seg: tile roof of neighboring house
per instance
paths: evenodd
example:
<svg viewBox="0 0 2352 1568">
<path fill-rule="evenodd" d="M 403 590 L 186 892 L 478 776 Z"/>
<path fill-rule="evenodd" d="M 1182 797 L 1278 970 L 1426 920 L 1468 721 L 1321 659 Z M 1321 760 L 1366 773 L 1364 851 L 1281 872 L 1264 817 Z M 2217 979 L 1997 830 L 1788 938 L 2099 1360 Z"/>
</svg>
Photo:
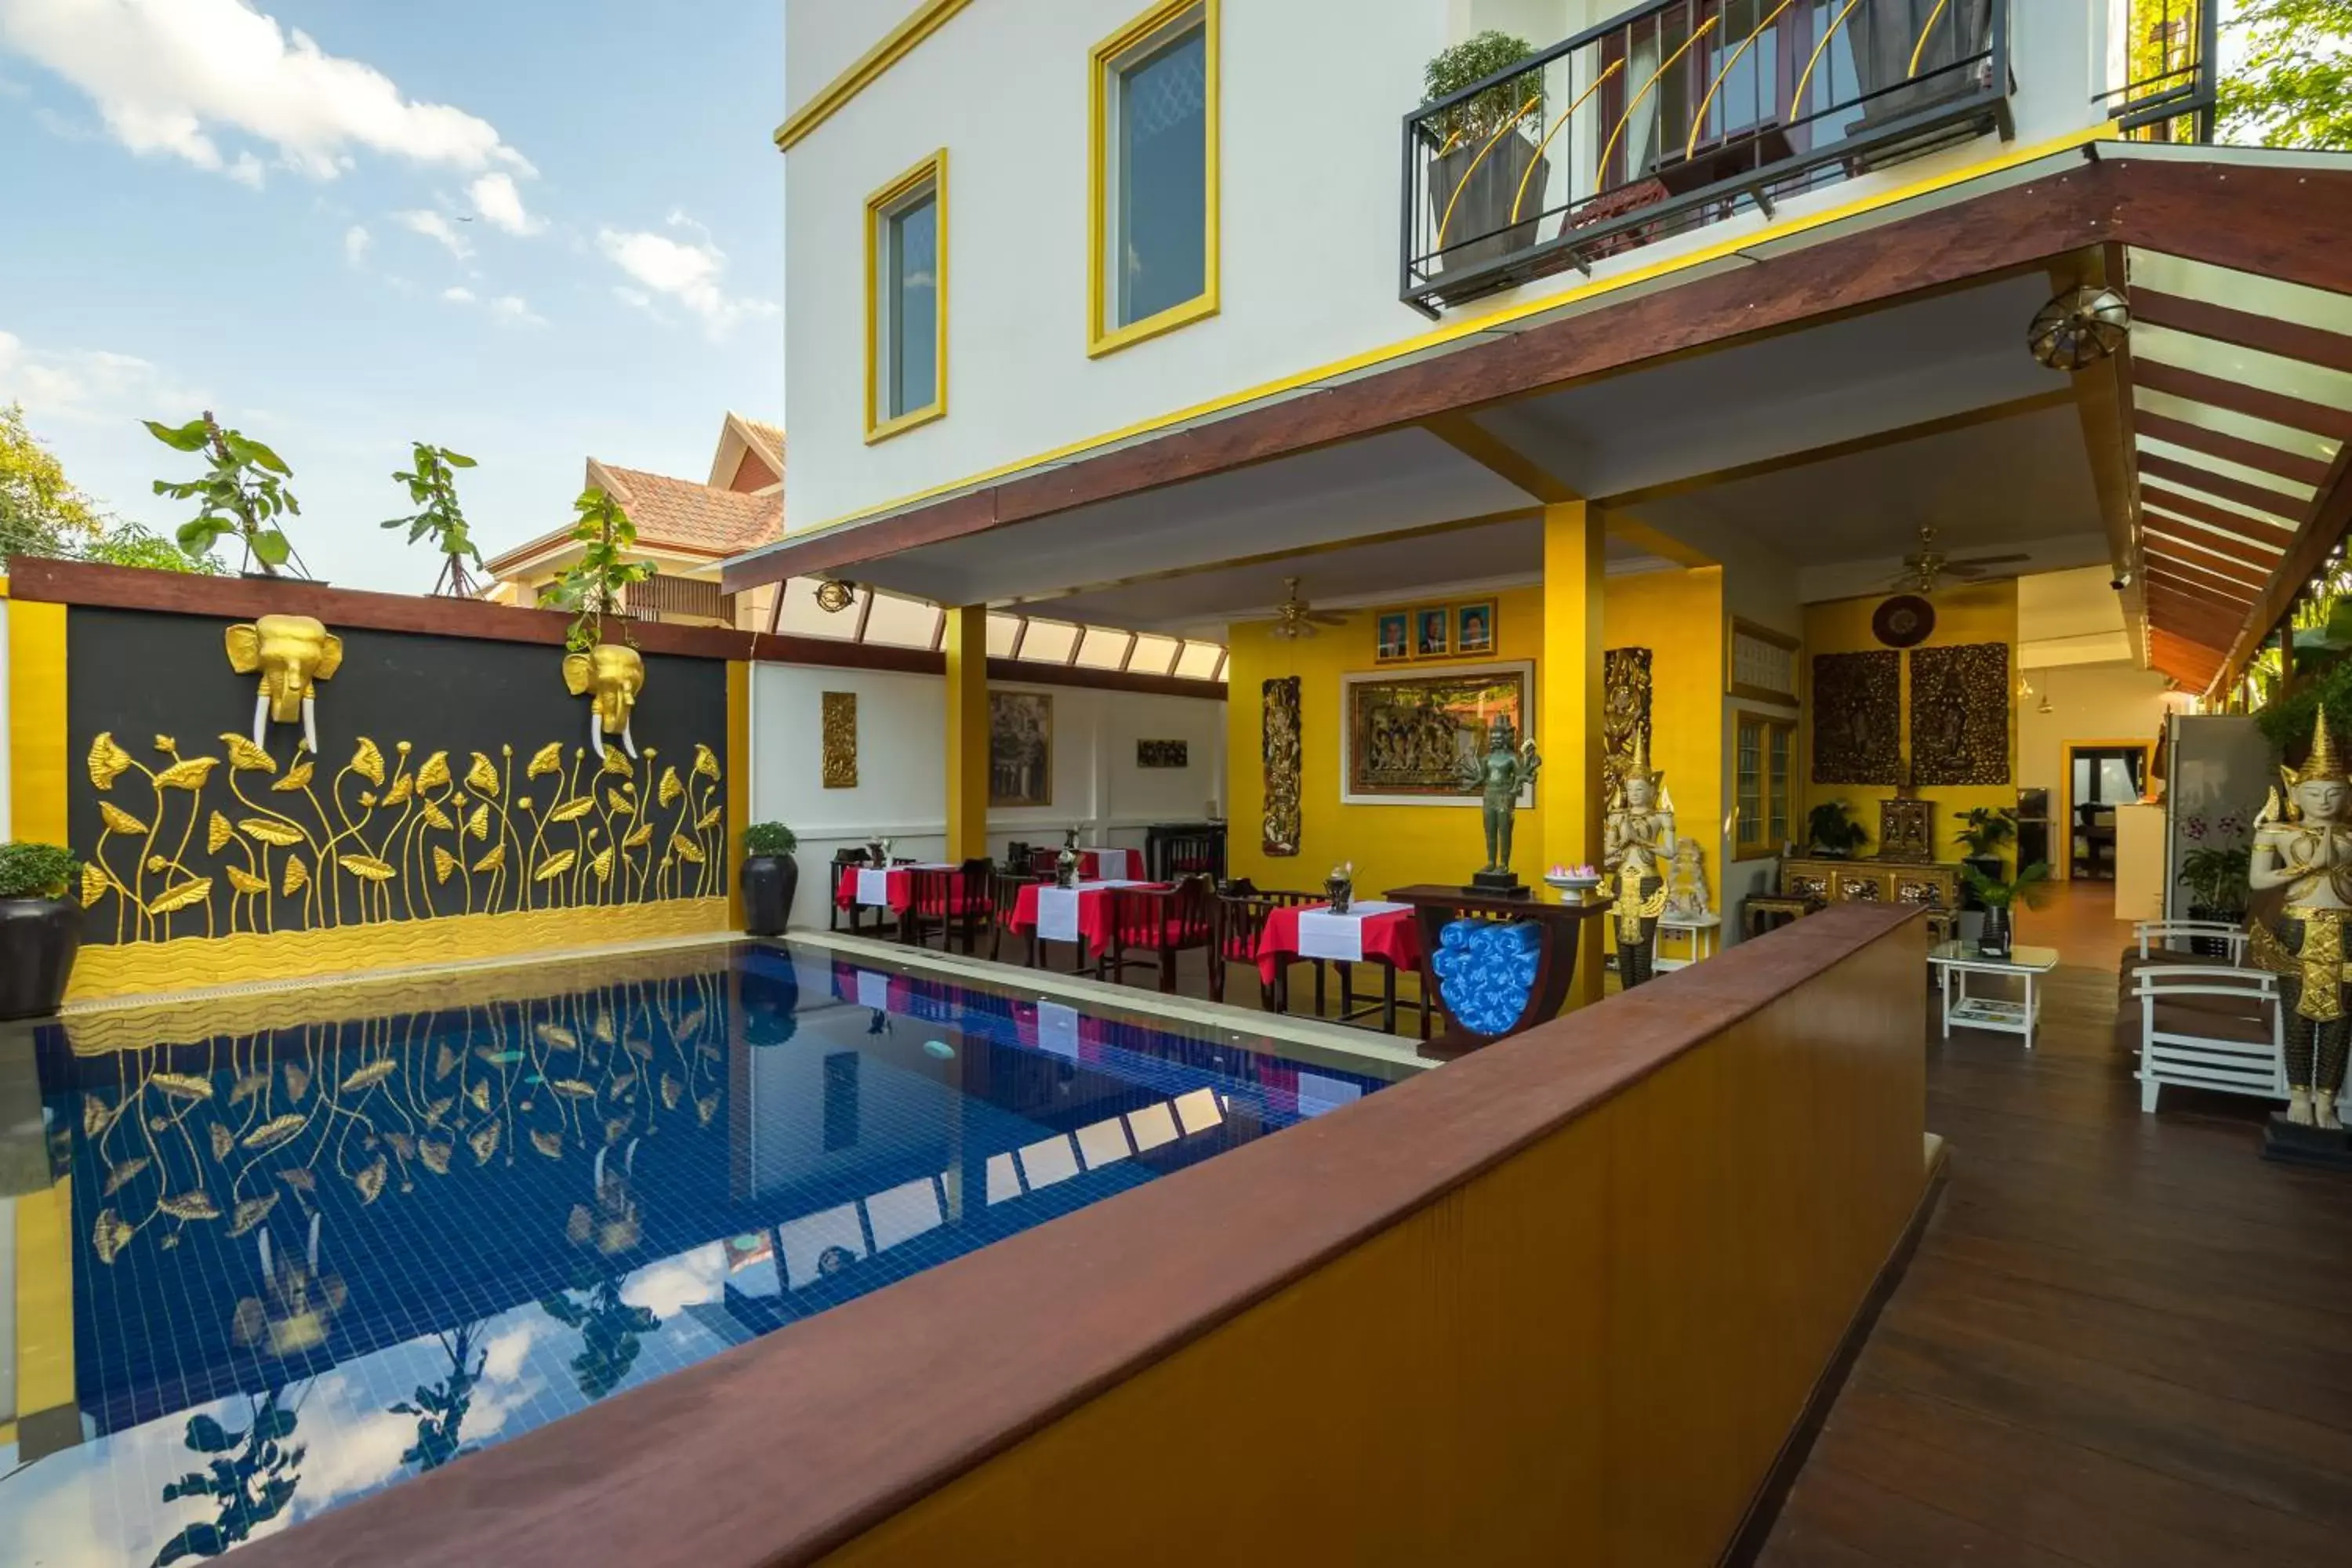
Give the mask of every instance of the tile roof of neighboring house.
<svg viewBox="0 0 2352 1568">
<path fill-rule="evenodd" d="M 606 477 L 606 488 L 625 509 L 643 545 L 726 554 L 780 539 L 782 533 L 782 500 L 780 494 L 754 495 L 717 489 L 700 483 L 592 461 L 592 471 Z"/>
<path fill-rule="evenodd" d="M 742 425 L 755 437 L 760 444 L 760 455 L 779 475 L 782 472 L 786 448 L 786 435 L 782 427 L 739 416 Z"/>
</svg>

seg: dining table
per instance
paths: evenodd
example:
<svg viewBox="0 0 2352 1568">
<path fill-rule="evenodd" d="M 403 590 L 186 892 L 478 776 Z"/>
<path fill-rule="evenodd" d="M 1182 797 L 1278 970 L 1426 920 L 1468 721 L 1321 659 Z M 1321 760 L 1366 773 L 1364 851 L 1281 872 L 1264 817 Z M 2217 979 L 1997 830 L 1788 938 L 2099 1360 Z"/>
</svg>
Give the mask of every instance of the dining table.
<svg viewBox="0 0 2352 1568">
<path fill-rule="evenodd" d="M 1120 879 L 1082 880 L 1067 889 L 1046 883 L 1026 883 L 1020 887 L 1007 929 L 1031 939 L 1033 961 L 1038 942 L 1082 942 L 1087 952 L 1099 953 L 1108 945 L 1110 931 L 1110 900 L 1104 895 L 1118 888 L 1152 886 L 1137 880 Z"/>
<path fill-rule="evenodd" d="M 1287 969 L 1292 962 L 1306 960 L 1329 962 L 1341 966 L 1341 1022 L 1379 1011 L 1385 1032 L 1395 1031 L 1399 972 L 1420 973 L 1423 948 L 1412 905 L 1387 900 L 1354 900 L 1345 913 L 1335 912 L 1328 904 L 1276 908 L 1270 912 L 1254 952 L 1263 983 L 1272 990 L 1278 1009 L 1287 1011 Z M 1381 994 L 1360 997 L 1350 987 L 1348 966 L 1360 963 L 1379 963 L 1385 973 Z M 1430 1017 L 1424 986 L 1421 1023 L 1423 1037 L 1427 1037 Z"/>
<path fill-rule="evenodd" d="M 860 906 L 886 910 L 901 916 L 908 911 L 913 902 L 913 872 L 919 870 L 954 870 L 960 868 L 951 862 L 912 862 L 884 868 L 844 866 L 835 891 L 836 907 L 845 910 Z"/>
</svg>

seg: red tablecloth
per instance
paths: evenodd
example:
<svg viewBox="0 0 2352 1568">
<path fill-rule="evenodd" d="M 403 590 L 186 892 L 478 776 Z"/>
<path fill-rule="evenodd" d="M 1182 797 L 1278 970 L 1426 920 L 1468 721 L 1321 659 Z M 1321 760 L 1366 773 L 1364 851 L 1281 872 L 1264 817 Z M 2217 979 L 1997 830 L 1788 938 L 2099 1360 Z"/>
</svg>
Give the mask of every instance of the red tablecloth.
<svg viewBox="0 0 2352 1568">
<path fill-rule="evenodd" d="M 1139 879 L 1143 871 L 1143 858 L 1140 851 L 1113 847 L 1108 849 L 1097 847 L 1078 848 L 1078 874 L 1082 880 L 1124 880 Z M 1036 874 L 1050 877 L 1054 872 L 1058 850 L 1051 848 L 1034 849 L 1033 868 Z M 1107 853 L 1114 863 L 1107 868 L 1103 862 Z"/>
<path fill-rule="evenodd" d="M 892 911 L 903 915 L 910 910 L 914 897 L 913 871 L 919 869 L 940 869 L 951 868 L 908 866 L 889 868 L 885 873 L 887 904 Z M 850 866 L 844 868 L 835 891 L 835 907 L 846 910 L 856 906 L 859 873 L 864 868 Z M 950 895 L 950 912 L 961 912 L 961 897 L 959 889 Z"/>
<path fill-rule="evenodd" d="M 1099 951 L 1108 946 L 1110 914 L 1108 886 L 1080 886 L 1078 891 L 1077 926 L 1080 936 L 1090 949 Z M 1039 893 L 1046 884 L 1031 883 L 1021 886 L 1008 929 L 1025 935 L 1037 928 Z"/>
<path fill-rule="evenodd" d="M 1417 971 L 1421 957 L 1418 932 L 1412 910 L 1398 910 L 1368 916 L 1360 922 L 1364 962 L 1387 962 L 1401 970 Z M 1297 956 L 1299 915 L 1305 913 L 1328 911 L 1328 905 L 1305 908 L 1279 907 L 1270 913 L 1255 955 L 1263 981 L 1273 985 L 1283 963 Z"/>
</svg>

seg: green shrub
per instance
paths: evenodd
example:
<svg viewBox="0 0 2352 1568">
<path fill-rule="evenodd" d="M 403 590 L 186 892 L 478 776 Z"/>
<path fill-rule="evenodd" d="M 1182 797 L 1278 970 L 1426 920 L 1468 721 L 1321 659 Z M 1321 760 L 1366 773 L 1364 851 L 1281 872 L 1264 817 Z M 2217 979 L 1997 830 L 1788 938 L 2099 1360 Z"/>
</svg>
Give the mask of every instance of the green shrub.
<svg viewBox="0 0 2352 1568">
<path fill-rule="evenodd" d="M 782 856 L 793 853 L 796 847 L 796 836 L 786 825 L 777 822 L 763 822 L 749 825 L 743 831 L 744 850 L 747 856 Z"/>
<path fill-rule="evenodd" d="M 62 898 L 79 877 L 80 865 L 72 853 L 65 847 L 47 844 L 16 842 L 0 845 L 0 898 Z"/>
<path fill-rule="evenodd" d="M 1461 102 L 1437 119 L 1432 127 L 1446 145 L 1484 144 L 1533 99 L 1530 119 L 1540 115 L 1545 79 L 1539 68 L 1499 84 Z M 1524 39 L 1490 29 L 1448 49 L 1430 60 L 1424 72 L 1425 103 L 1444 99 L 1536 54 L 1535 47 Z"/>
</svg>

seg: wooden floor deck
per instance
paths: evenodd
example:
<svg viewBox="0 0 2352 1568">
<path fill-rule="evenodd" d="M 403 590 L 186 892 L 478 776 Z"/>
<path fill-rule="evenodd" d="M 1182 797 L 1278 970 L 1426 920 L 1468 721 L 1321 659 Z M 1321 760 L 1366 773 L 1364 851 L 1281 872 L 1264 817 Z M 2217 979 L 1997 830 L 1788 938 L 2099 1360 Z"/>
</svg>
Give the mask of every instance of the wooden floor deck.
<svg viewBox="0 0 2352 1568">
<path fill-rule="evenodd" d="M 1928 1124 L 1950 1147 L 1948 1185 L 1905 1277 L 1877 1322 L 1790 1494 L 1759 1562 L 1770 1568 L 1852 1565 L 2293 1564 L 2345 1562 L 2352 1535 L 2352 1181 L 2261 1163 L 2259 1105 L 2168 1089 L 2162 1112 L 2146 1117 L 2114 1034 L 2116 961 L 2128 929 L 2112 922 L 2112 888 L 2086 886 L 2021 924 L 2020 940 L 2061 948 L 2040 1037 L 2030 1056 L 2014 1038 L 1965 1031 L 1928 1044 Z"/>
</svg>

